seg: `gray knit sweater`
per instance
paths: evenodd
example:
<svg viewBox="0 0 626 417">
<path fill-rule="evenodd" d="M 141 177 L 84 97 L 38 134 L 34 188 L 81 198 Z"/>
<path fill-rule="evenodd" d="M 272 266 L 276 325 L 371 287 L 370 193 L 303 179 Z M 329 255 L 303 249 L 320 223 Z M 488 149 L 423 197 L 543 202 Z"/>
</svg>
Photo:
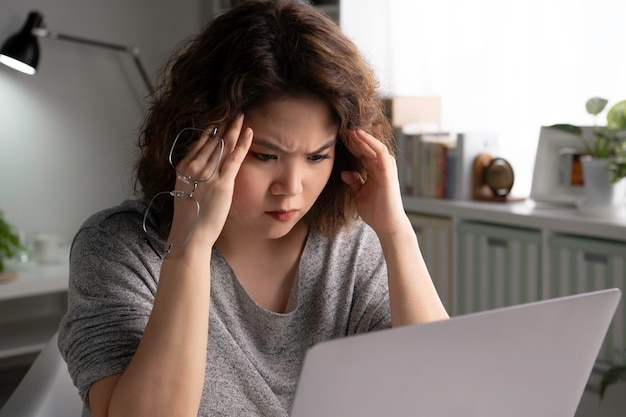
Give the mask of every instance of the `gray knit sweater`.
<svg viewBox="0 0 626 417">
<path fill-rule="evenodd" d="M 211 255 L 211 300 L 206 372 L 199 416 L 288 416 L 293 399 L 297 380 L 306 350 L 317 342 L 391 326 L 386 267 L 378 239 L 372 229 L 362 221 L 331 239 L 313 231 L 308 236 L 285 314 L 272 313 L 256 304 L 239 282 L 223 256 L 215 248 Z M 86 402 L 90 385 L 101 378 L 124 371 L 135 352 L 151 312 L 157 288 L 163 248 L 146 240 L 141 225 L 145 204 L 139 201 L 129 199 L 119 206 L 98 213 L 87 220 L 76 235 L 71 251 L 69 299 L 68 311 L 60 326 L 59 346 L 82 397 Z"/>
</svg>

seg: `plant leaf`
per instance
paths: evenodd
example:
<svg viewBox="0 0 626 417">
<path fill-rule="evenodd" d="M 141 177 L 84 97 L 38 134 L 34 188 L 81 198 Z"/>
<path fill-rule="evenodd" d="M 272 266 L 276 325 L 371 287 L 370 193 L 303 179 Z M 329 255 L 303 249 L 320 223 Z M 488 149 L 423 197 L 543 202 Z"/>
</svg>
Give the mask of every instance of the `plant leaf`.
<svg viewBox="0 0 626 417">
<path fill-rule="evenodd" d="M 626 176 L 626 141 L 619 141 L 614 150 L 614 154 L 609 160 L 608 169 L 611 182 L 615 183 Z"/>
<path fill-rule="evenodd" d="M 600 113 L 605 107 L 608 102 L 606 99 L 599 97 L 595 97 L 588 99 L 586 103 L 586 109 L 588 113 L 592 115 L 596 115 Z"/>
<path fill-rule="evenodd" d="M 580 137 L 581 142 L 585 148 L 588 154 L 594 155 L 595 154 L 594 150 L 585 139 L 583 135 L 583 130 L 579 127 L 574 125 L 568 124 L 553 124 L 555 125 L 548 126 L 548 128 L 557 130 L 566 133 Z"/>
<path fill-rule="evenodd" d="M 9 258 L 13 256 L 16 250 L 23 249 L 19 242 L 19 238 L 10 224 L 4 220 L 2 211 L 0 211 L 0 272 L 4 271 L 4 259 Z"/>
<path fill-rule="evenodd" d="M 579 136 L 582 136 L 582 129 L 579 127 L 574 125 L 568 124 L 555 124 L 547 127 L 558 130 L 567 133 Z"/>
<path fill-rule="evenodd" d="M 626 99 L 617 103 L 610 108 L 607 114 L 607 123 L 608 127 L 616 129 L 621 129 L 626 128 Z"/>
</svg>

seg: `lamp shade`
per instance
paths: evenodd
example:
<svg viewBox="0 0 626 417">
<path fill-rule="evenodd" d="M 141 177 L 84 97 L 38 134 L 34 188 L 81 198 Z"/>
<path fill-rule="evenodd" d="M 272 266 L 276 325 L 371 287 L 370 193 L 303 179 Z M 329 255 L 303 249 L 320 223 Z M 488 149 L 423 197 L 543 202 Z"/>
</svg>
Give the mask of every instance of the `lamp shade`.
<svg viewBox="0 0 626 417">
<path fill-rule="evenodd" d="M 148 75 L 139 57 L 139 49 L 135 46 L 130 46 L 96 40 L 50 31 L 44 27 L 42 14 L 32 10 L 29 14 L 26 22 L 20 31 L 7 39 L 0 49 L 0 62 L 14 69 L 30 75 L 36 74 L 39 57 L 39 47 L 37 38 L 42 37 L 42 38 L 66 41 L 122 52 L 130 54 L 150 94 L 154 91 Z"/>
<path fill-rule="evenodd" d="M 39 46 L 36 36 L 32 33 L 33 29 L 39 28 L 43 20 L 42 16 L 36 12 L 30 12 L 26 22 L 20 31 L 8 38 L 0 50 L 0 62 L 10 67 L 27 74 L 35 74 L 39 59 Z"/>
</svg>

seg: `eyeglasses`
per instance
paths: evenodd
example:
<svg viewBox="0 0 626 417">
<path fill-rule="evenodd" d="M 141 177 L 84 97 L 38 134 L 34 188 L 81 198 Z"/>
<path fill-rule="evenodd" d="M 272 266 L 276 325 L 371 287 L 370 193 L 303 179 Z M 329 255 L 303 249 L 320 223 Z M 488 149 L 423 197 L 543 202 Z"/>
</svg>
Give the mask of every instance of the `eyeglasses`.
<svg viewBox="0 0 626 417">
<path fill-rule="evenodd" d="M 210 180 L 217 171 L 223 156 L 224 148 L 224 140 L 217 135 L 217 127 L 210 130 L 194 128 L 183 128 L 176 136 L 169 153 L 168 160 L 171 167 L 175 170 L 177 177 L 181 182 L 192 185 L 192 190 L 188 192 L 180 190 L 162 191 L 153 196 L 144 214 L 142 225 L 143 230 L 149 238 L 167 246 L 166 255 L 170 252 L 173 247 L 182 247 L 186 245 L 194 231 L 197 223 L 200 210 L 200 204 L 194 197 L 198 184 Z M 191 205 L 183 210 L 193 213 L 189 219 L 186 233 L 180 235 L 184 238 L 165 242 L 158 232 L 159 228 L 150 226 L 150 219 L 154 218 L 166 207 L 172 207 L 177 202 L 182 210 L 184 206 Z M 204 135 L 208 135 L 208 141 L 205 145 L 213 148 L 204 170 L 206 174 L 201 178 L 197 178 L 193 175 L 183 171 L 180 167 L 180 162 L 187 154 L 190 147 Z"/>
</svg>

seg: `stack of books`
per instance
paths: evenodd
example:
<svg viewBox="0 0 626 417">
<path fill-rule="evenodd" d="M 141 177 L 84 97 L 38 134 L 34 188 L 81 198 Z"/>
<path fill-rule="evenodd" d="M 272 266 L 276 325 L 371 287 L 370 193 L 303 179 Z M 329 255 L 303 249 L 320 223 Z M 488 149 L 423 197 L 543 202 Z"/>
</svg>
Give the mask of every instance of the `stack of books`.
<svg viewBox="0 0 626 417">
<path fill-rule="evenodd" d="M 454 198 L 454 175 L 456 160 L 456 138 L 449 133 L 439 132 L 434 133 L 404 134 L 398 144 L 398 154 L 400 182 L 403 194 L 409 196 L 448 199 Z"/>
<path fill-rule="evenodd" d="M 396 129 L 396 137 L 398 149 L 397 156 L 400 184 L 403 195 L 413 197 L 462 200 L 471 198 L 470 193 L 472 181 L 472 164 L 475 157 L 482 152 L 493 152 L 497 147 L 497 140 L 492 134 L 484 133 L 419 132 L 413 132 L 409 129 Z"/>
</svg>

